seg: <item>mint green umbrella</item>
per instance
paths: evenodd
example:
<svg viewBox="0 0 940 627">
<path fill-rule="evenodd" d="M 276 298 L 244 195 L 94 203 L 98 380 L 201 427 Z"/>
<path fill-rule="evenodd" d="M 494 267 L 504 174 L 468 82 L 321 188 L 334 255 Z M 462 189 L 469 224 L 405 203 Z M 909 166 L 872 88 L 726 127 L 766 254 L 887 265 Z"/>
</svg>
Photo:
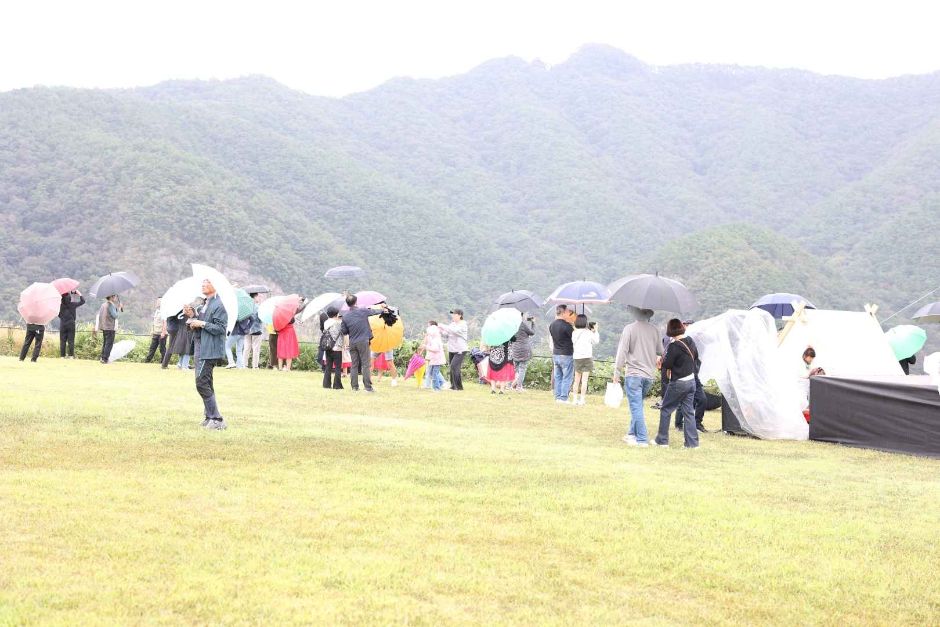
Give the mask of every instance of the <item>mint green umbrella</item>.
<svg viewBox="0 0 940 627">
<path fill-rule="evenodd" d="M 256 311 L 256 304 L 249 294 L 243 289 L 239 288 L 235 290 L 236 294 L 237 308 L 237 320 L 240 321 L 248 317 Z"/>
<path fill-rule="evenodd" d="M 489 315 L 484 322 L 481 333 L 483 343 L 489 346 L 498 346 L 508 341 L 518 332 L 522 319 L 522 315 L 520 311 L 514 308 L 506 308 L 497 310 Z"/>
<path fill-rule="evenodd" d="M 885 334 L 892 348 L 897 359 L 900 360 L 910 357 L 922 349 L 925 344 L 927 335 L 923 329 L 913 325 L 899 325 L 888 330 Z"/>
</svg>

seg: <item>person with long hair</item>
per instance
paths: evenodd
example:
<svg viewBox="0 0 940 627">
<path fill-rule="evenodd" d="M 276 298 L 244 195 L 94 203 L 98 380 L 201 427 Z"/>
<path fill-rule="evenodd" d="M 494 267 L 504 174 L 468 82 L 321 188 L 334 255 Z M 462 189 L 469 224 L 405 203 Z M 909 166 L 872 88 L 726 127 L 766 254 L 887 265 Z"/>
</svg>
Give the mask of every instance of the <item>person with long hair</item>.
<svg viewBox="0 0 940 627">
<path fill-rule="evenodd" d="M 574 405 L 586 405 L 586 397 L 589 385 L 589 378 L 593 368 L 593 348 L 600 342 L 599 333 L 595 323 L 589 323 L 586 315 L 582 313 L 577 315 L 572 336 L 574 367 Z"/>
</svg>

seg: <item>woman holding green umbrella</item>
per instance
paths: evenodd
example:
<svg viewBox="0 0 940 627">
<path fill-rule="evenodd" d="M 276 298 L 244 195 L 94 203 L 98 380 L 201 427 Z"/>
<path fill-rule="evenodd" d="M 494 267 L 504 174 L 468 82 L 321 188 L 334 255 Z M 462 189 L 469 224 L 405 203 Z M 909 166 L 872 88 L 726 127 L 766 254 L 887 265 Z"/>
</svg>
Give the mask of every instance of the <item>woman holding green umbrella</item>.
<svg viewBox="0 0 940 627">
<path fill-rule="evenodd" d="M 491 393 L 503 394 L 505 389 L 515 378 L 515 368 L 509 357 L 509 343 L 519 330 L 522 320 L 521 312 L 512 308 L 498 310 L 489 315 L 485 321 L 481 332 L 483 344 L 488 356 L 486 377 L 491 386 Z"/>
</svg>

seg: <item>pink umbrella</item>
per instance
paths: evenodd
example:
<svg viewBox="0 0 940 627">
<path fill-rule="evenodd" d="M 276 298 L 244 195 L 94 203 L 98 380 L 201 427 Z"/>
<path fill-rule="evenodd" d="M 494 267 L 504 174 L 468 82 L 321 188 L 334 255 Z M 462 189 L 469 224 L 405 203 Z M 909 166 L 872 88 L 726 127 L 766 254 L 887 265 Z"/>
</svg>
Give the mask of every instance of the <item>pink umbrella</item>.
<svg viewBox="0 0 940 627">
<path fill-rule="evenodd" d="M 64 295 L 76 289 L 80 282 L 71 278 L 63 277 L 50 282 L 58 291 L 60 295 Z"/>
<path fill-rule="evenodd" d="M 406 380 L 415 374 L 421 367 L 425 365 L 425 359 L 416 353 L 410 360 L 405 374 L 403 379 Z"/>
<path fill-rule="evenodd" d="M 371 307 L 375 305 L 386 301 L 386 297 L 379 292 L 366 290 L 367 291 L 361 291 L 356 293 L 357 301 L 356 305 L 359 307 Z"/>
<path fill-rule="evenodd" d="M 50 283 L 37 283 L 32 284 L 21 292 L 17 309 L 25 321 L 29 324 L 36 324 L 45 325 L 58 316 L 61 300 L 59 290 Z"/>
</svg>

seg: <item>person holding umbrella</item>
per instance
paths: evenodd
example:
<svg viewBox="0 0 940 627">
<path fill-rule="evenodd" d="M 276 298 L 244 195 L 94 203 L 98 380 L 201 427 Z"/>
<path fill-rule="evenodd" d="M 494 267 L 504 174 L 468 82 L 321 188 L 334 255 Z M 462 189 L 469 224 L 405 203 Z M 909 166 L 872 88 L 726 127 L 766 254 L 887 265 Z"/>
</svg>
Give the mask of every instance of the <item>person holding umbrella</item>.
<svg viewBox="0 0 940 627">
<path fill-rule="evenodd" d="M 535 333 L 535 329 L 534 316 L 529 312 L 525 317 L 509 346 L 510 358 L 512 360 L 515 371 L 515 379 L 509 388 L 521 392 L 525 391 L 524 385 L 528 364 L 532 357 L 531 338 Z"/>
<path fill-rule="evenodd" d="M 447 352 L 449 356 L 449 374 L 451 390 L 463 391 L 461 369 L 468 350 L 469 333 L 463 310 L 458 307 L 449 312 L 451 317 L 451 323 L 439 326 L 445 335 Z"/>
<path fill-rule="evenodd" d="M 657 367 L 657 357 L 662 354 L 659 332 L 649 321 L 653 314 L 653 310 L 630 307 L 636 320 L 623 328 L 617 351 L 612 381 L 619 384 L 619 374 L 622 370 L 624 374 L 623 388 L 628 401 L 631 419 L 628 431 L 623 439 L 628 445 L 645 447 L 649 446 L 647 429 L 643 412 L 643 400 L 649 393 Z"/>
<path fill-rule="evenodd" d="M 205 418 L 202 425 L 205 429 L 220 430 L 226 429 L 227 425 L 219 411 L 214 391 L 213 374 L 214 367 L 224 354 L 224 346 L 228 321 L 228 315 L 212 283 L 207 279 L 202 280 L 202 292 L 206 299 L 205 304 L 200 307 L 197 316 L 186 321 L 188 325 L 198 337 L 198 352 L 196 370 L 196 390 L 204 401 Z"/>
<path fill-rule="evenodd" d="M 59 315 L 60 325 L 60 357 L 64 358 L 68 357 L 74 359 L 76 324 L 76 310 L 86 302 L 80 291 L 74 289 L 62 295 Z"/>
<path fill-rule="evenodd" d="M 115 337 L 117 325 L 117 319 L 124 310 L 123 305 L 115 294 L 108 296 L 99 309 L 96 328 L 102 332 L 103 338 L 100 360 L 102 364 L 108 364 Z"/>
<path fill-rule="evenodd" d="M 557 403 L 567 403 L 573 380 L 573 353 L 574 349 L 572 338 L 574 329 L 573 324 L 576 314 L 574 310 L 569 310 L 565 304 L 561 304 L 556 307 L 556 318 L 549 327 L 552 343 L 554 374 L 554 396 Z"/>
</svg>

